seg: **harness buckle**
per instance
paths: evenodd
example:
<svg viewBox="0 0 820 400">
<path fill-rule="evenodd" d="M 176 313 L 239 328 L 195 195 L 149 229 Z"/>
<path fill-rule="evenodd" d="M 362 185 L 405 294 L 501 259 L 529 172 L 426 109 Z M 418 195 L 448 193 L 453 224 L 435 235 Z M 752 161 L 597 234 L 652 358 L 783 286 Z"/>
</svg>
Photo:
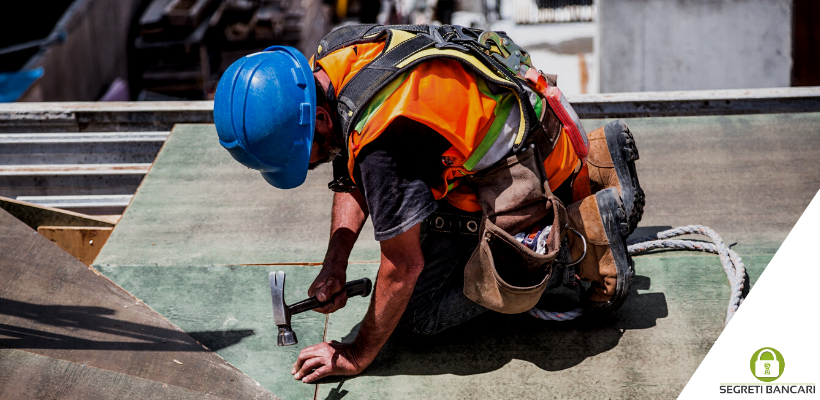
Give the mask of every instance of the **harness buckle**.
<svg viewBox="0 0 820 400">
<path fill-rule="evenodd" d="M 492 57 L 507 68 L 509 71 L 523 79 L 527 71 L 531 68 L 533 68 L 530 56 L 524 49 L 517 45 L 510 38 L 502 37 L 497 32 L 489 31 L 485 31 L 478 37 L 478 43 L 487 50 L 492 52 L 492 46 L 489 42 L 493 43 L 500 52 L 493 52 Z"/>
</svg>

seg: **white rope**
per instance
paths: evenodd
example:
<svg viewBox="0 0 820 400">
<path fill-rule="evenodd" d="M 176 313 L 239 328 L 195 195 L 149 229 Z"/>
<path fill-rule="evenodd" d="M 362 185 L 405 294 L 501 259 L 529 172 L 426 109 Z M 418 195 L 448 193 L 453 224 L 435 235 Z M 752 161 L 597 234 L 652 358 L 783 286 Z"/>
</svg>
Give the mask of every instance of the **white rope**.
<svg viewBox="0 0 820 400">
<path fill-rule="evenodd" d="M 728 324 L 745 297 L 744 291 L 746 282 L 746 270 L 741 258 L 735 251 L 726 246 L 722 238 L 713 229 L 700 225 L 689 225 L 660 232 L 656 234 L 639 238 L 628 242 L 628 250 L 630 255 L 638 255 L 646 253 L 652 250 L 665 249 L 699 251 L 718 254 L 730 284 L 731 292 L 725 324 Z M 578 308 L 568 312 L 555 312 L 542 310 L 534 307 L 527 312 L 538 319 L 557 321 L 565 321 L 574 319 L 582 315 L 582 310 Z M 672 238 L 688 234 L 697 234 L 707 236 L 714 243 L 709 243 L 686 240 L 669 240 Z"/>
</svg>

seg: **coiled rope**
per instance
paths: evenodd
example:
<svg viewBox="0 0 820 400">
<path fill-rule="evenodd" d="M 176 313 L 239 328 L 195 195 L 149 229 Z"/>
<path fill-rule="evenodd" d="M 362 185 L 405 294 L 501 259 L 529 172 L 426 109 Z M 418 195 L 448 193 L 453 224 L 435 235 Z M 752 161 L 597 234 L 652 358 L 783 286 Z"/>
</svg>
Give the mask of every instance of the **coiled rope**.
<svg viewBox="0 0 820 400">
<path fill-rule="evenodd" d="M 627 243 L 630 256 L 643 254 L 653 250 L 664 249 L 698 251 L 718 254 L 731 287 L 731 294 L 725 324 L 729 322 L 745 298 L 747 280 L 746 269 L 741 258 L 736 252 L 726 245 L 722 238 L 713 229 L 700 225 L 689 225 L 664 231 L 632 240 Z M 578 308 L 565 312 L 546 311 L 534 307 L 526 312 L 536 318 L 553 321 L 566 321 L 576 319 L 582 315 L 582 309 Z M 673 240 L 672 238 L 688 234 L 696 234 L 706 236 L 714 243 L 701 242 L 688 240 Z M 580 288 L 580 284 L 576 283 L 576 287 Z"/>
</svg>

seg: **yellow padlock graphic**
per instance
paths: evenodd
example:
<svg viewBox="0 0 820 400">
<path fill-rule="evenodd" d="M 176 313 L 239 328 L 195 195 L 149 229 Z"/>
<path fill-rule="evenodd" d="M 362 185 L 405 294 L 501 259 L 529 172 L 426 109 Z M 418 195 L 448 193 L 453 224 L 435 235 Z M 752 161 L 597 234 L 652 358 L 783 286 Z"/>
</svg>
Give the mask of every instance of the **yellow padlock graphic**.
<svg viewBox="0 0 820 400">
<path fill-rule="evenodd" d="M 779 364 L 774 353 L 770 350 L 764 350 L 759 354 L 758 359 L 755 363 L 755 376 L 762 378 L 774 378 L 779 376 L 780 372 Z"/>
</svg>

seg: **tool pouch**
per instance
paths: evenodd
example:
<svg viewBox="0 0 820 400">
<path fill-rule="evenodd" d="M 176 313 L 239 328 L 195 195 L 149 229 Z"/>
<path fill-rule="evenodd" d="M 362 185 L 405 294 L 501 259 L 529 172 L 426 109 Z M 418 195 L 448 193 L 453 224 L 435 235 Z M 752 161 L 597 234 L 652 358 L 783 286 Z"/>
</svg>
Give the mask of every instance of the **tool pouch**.
<svg viewBox="0 0 820 400">
<path fill-rule="evenodd" d="M 565 236 L 566 212 L 562 203 L 552 194 L 546 181 L 541 158 L 535 145 L 530 145 L 523 151 L 500 161 L 494 166 L 471 176 L 470 181 L 474 187 L 484 214 L 479 231 L 480 241 L 465 267 L 464 294 L 473 301 L 487 308 L 498 312 L 511 314 L 525 312 L 536 304 L 552 279 L 554 261 L 558 255 L 561 242 Z M 535 224 L 552 225 L 547 241 L 547 252 L 543 255 L 534 252 L 515 239 L 513 235 L 526 230 Z"/>
</svg>

